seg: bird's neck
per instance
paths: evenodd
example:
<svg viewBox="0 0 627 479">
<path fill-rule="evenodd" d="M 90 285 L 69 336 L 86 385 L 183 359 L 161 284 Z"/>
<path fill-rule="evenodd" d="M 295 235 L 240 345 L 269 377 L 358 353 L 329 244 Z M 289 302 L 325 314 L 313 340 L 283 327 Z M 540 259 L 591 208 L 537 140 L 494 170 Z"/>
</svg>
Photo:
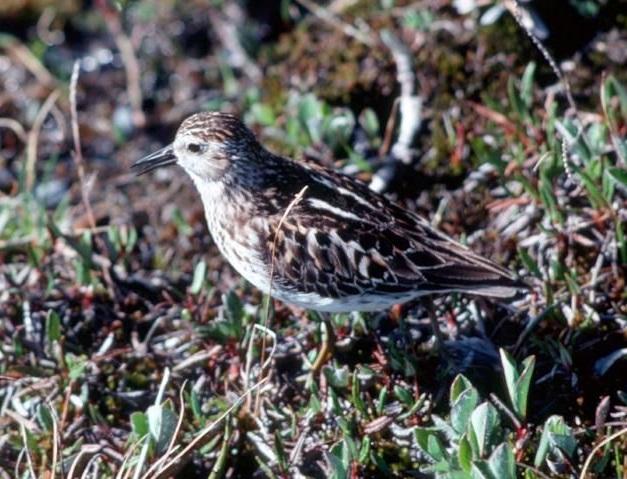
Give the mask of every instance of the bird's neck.
<svg viewBox="0 0 627 479">
<path fill-rule="evenodd" d="M 247 219 L 242 216 L 247 213 L 241 209 L 242 202 L 233 197 L 233 189 L 229 187 L 228 183 L 221 180 L 209 180 L 196 176 L 192 175 L 192 178 L 199 193 L 202 201 L 209 230 L 215 238 L 223 230 L 232 228 Z"/>
<path fill-rule="evenodd" d="M 267 271 L 266 251 L 267 239 L 270 233 L 268 225 L 251 207 L 251 199 L 244 200 L 235 196 L 237 188 L 223 180 L 213 181 L 192 177 L 203 203 L 208 228 L 214 241 L 221 253 L 238 272 L 250 282 L 265 292 L 268 288 L 269 271 Z"/>
<path fill-rule="evenodd" d="M 225 187 L 221 181 L 213 181 L 202 178 L 196 175 L 192 174 L 191 177 L 201 198 L 201 200 L 208 220 L 210 215 L 223 210 L 228 202 L 226 198 Z"/>
</svg>

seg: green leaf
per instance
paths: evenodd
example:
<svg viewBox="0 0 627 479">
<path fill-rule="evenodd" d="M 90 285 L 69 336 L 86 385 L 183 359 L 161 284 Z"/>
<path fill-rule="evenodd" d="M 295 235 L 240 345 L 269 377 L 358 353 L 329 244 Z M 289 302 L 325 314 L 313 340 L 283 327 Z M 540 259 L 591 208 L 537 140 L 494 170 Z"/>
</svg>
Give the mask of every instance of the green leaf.
<svg viewBox="0 0 627 479">
<path fill-rule="evenodd" d="M 525 105 L 527 109 L 531 108 L 533 101 L 533 84 L 536 68 L 535 62 L 530 62 L 527 66 L 525 70 L 521 79 L 521 84 L 520 88 L 521 92 L 520 96 Z"/>
<path fill-rule="evenodd" d="M 192 388 L 189 394 L 189 402 L 191 406 L 191 410 L 195 420 L 199 422 L 202 425 L 204 425 L 204 418 L 201 405 L 200 400 L 196 391 Z"/>
<path fill-rule="evenodd" d="M 345 443 L 341 441 L 331 448 L 330 452 L 327 456 L 330 465 L 332 469 L 331 479 L 344 479 L 348 477 L 347 473 L 350 466 L 350 462 L 347 463 L 347 454 Z"/>
<path fill-rule="evenodd" d="M 358 120 L 361 126 L 367 134 L 369 138 L 373 139 L 378 137 L 380 128 L 379 122 L 376 114 L 373 109 L 369 108 L 365 108 L 361 113 Z"/>
<path fill-rule="evenodd" d="M 518 252 L 519 256 L 527 271 L 528 271 L 532 274 L 537 278 L 541 278 L 542 276 L 537 264 L 529 254 L 524 249 L 519 247 Z"/>
<path fill-rule="evenodd" d="M 516 401 L 517 391 L 516 386 L 518 379 L 518 373 L 515 362 L 509 353 L 501 348 L 499 351 L 507 389 L 510 400 L 515 410 L 516 408 Z"/>
<path fill-rule="evenodd" d="M 190 236 L 193 232 L 193 228 L 186 219 L 181 210 L 177 207 L 175 207 L 172 212 L 171 220 L 174 224 L 180 233 L 185 236 Z"/>
<path fill-rule="evenodd" d="M 495 408 L 489 402 L 484 402 L 475 409 L 471 415 L 470 422 L 468 426 L 469 438 L 473 438 L 475 443 L 479 457 L 485 457 L 493 444 L 499 422 L 499 417 Z"/>
<path fill-rule="evenodd" d="M 576 442 L 570 428 L 561 416 L 553 415 L 546 420 L 542 429 L 542 433 L 534 461 L 534 466 L 539 467 L 543 464 L 548 455 L 552 452 L 557 452 L 559 456 L 561 453 L 558 448 L 562 448 L 566 454 L 570 456 L 576 447 Z"/>
<path fill-rule="evenodd" d="M 607 202 L 599 189 L 592 178 L 585 172 L 581 169 L 575 165 L 572 165 L 574 171 L 577 173 L 588 193 L 588 197 L 593 207 L 597 208 L 608 207 Z"/>
<path fill-rule="evenodd" d="M 602 153 L 607 141 L 608 131 L 607 127 L 602 123 L 593 123 L 587 128 L 586 132 L 587 142 L 590 147 L 592 154 L 596 156 L 603 154 Z"/>
<path fill-rule="evenodd" d="M 376 410 L 377 416 L 379 416 L 383 415 L 383 411 L 387 403 L 388 389 L 387 387 L 382 387 L 379 393 L 378 398 L 376 404 Z"/>
<path fill-rule="evenodd" d="M 147 415 L 149 431 L 156 444 L 156 448 L 157 452 L 164 452 L 168 446 L 176 427 L 177 421 L 177 417 L 170 407 L 167 407 L 167 402 L 162 405 L 151 405 L 147 411 Z"/>
<path fill-rule="evenodd" d="M 427 443 L 427 453 L 433 458 L 437 461 L 444 459 L 445 451 L 443 446 L 439 438 L 435 434 L 428 436 Z"/>
<path fill-rule="evenodd" d="M 307 94 L 301 98 L 298 104 L 298 117 L 301 124 L 304 128 L 308 135 L 311 143 L 320 143 L 322 138 L 321 124 L 323 116 L 322 112 L 323 108 L 322 103 L 312 94 Z"/>
<path fill-rule="evenodd" d="M 61 337 L 61 321 L 59 315 L 53 310 L 49 310 L 46 319 L 45 329 L 46 331 L 46 336 L 49 342 L 59 341 Z"/>
<path fill-rule="evenodd" d="M 458 434 L 462 434 L 467 428 L 469 418 L 479 402 L 479 396 L 478 392 L 464 376 L 458 374 L 451 387 L 451 424 L 453 428 Z"/>
<path fill-rule="evenodd" d="M 462 374 L 458 374 L 451 385 L 449 396 L 450 398 L 450 403 L 453 404 L 459 397 L 462 393 L 468 389 L 473 388 L 472 383 Z"/>
<path fill-rule="evenodd" d="M 114 258 L 118 256 L 121 249 L 121 244 L 119 227 L 112 225 L 107 229 L 107 237 L 109 244 L 109 248 L 112 250 Z"/>
<path fill-rule="evenodd" d="M 328 400 L 330 403 L 332 413 L 338 417 L 338 424 L 341 428 L 341 424 L 339 424 L 339 421 L 342 417 L 343 412 L 344 414 L 343 408 L 340 402 L 337 394 L 334 388 L 328 388 Z"/>
<path fill-rule="evenodd" d="M 349 370 L 347 366 L 344 366 L 340 368 L 334 367 L 325 367 L 323 370 L 324 375 L 331 386 L 338 389 L 344 389 L 348 387 L 350 379 L 350 375 Z"/>
<path fill-rule="evenodd" d="M 619 187 L 623 186 L 613 178 L 609 173 L 607 168 L 606 168 L 602 177 L 601 178 L 601 192 L 607 203 L 610 204 L 612 203 L 615 191 L 617 186 Z"/>
<path fill-rule="evenodd" d="M 483 460 L 477 460 L 472 463 L 471 474 L 472 479 L 500 479 L 500 478 L 493 476 L 492 472 L 487 461 Z"/>
<path fill-rule="evenodd" d="M 407 406 L 411 406 L 414 402 L 414 397 L 412 393 L 407 389 L 399 385 L 394 385 L 394 393 L 397 399 L 404 403 Z"/>
<path fill-rule="evenodd" d="M 355 370 L 352 378 L 351 397 L 352 403 L 355 408 L 364 418 L 368 417 L 367 407 L 361 396 L 360 383 L 357 370 Z"/>
<path fill-rule="evenodd" d="M 593 154 L 584 140 L 584 135 L 579 135 L 579 129 L 569 120 L 562 122 L 556 119 L 555 126 L 557 130 L 567 141 L 567 148 L 569 151 L 573 151 L 580 156 L 584 164 L 588 164 L 592 159 Z"/>
<path fill-rule="evenodd" d="M 345 434 L 343 439 L 344 447 L 344 460 L 349 468 L 352 462 L 358 458 L 358 450 L 357 445 L 355 441 L 349 434 Z"/>
<path fill-rule="evenodd" d="M 617 183 L 621 184 L 627 188 L 627 171 L 623 168 L 615 167 L 611 167 L 606 170 L 609 176 Z"/>
<path fill-rule="evenodd" d="M 194 269 L 193 279 L 191 284 L 190 289 L 191 294 L 196 295 L 200 292 L 203 286 L 205 280 L 207 269 L 207 265 L 205 261 L 201 260 Z"/>
<path fill-rule="evenodd" d="M 272 109 L 269 105 L 261 103 L 254 103 L 251 108 L 251 112 L 256 122 L 257 122 L 264 126 L 273 126 L 276 122 L 276 117 Z"/>
<path fill-rule="evenodd" d="M 526 418 L 527 402 L 530 385 L 535 363 L 535 357 L 531 356 L 527 358 L 523 361 L 523 372 L 519 373 L 514 360 L 504 349 L 500 349 L 501 361 L 504 373 L 505 380 L 509 398 L 515 413 L 522 419 Z"/>
<path fill-rule="evenodd" d="M 581 291 L 579 284 L 576 277 L 576 273 L 573 269 L 573 271 L 566 271 L 564 274 L 564 278 L 566 281 L 569 290 L 572 295 L 579 295 Z"/>
<path fill-rule="evenodd" d="M 313 414 L 318 414 L 322 409 L 322 402 L 321 404 L 319 389 L 316 383 L 312 381 L 309 386 L 310 392 L 310 396 L 308 405 L 307 410 Z"/>
<path fill-rule="evenodd" d="M 407 11 L 403 19 L 403 25 L 408 28 L 417 30 L 422 31 L 427 31 L 435 19 L 434 14 L 430 10 L 426 9 L 415 10 L 411 9 L 412 10 Z"/>
<path fill-rule="evenodd" d="M 411 406 L 408 410 L 398 416 L 397 418 L 399 421 L 403 421 L 408 418 L 414 415 L 424 404 L 426 400 L 426 395 L 423 394 L 418 397 Z"/>
<path fill-rule="evenodd" d="M 436 462 L 440 461 L 445 456 L 445 451 L 438 437 L 436 432 L 431 429 L 416 427 L 414 431 L 414 435 L 419 448 L 432 459 Z"/>
<path fill-rule="evenodd" d="M 570 457 L 574 451 L 577 445 L 576 440 L 570 431 L 565 434 L 549 433 L 549 441 L 555 448 L 561 452 L 564 452 Z"/>
<path fill-rule="evenodd" d="M 458 452 L 458 459 L 461 467 L 464 471 L 469 472 L 471 471 L 472 460 L 473 458 L 472 449 L 468 440 L 468 439 L 465 433 L 460 439 L 459 443 Z"/>
<path fill-rule="evenodd" d="M 617 124 L 619 121 L 617 114 L 612 107 L 612 97 L 618 96 L 620 108 L 620 113 L 618 113 L 622 119 L 627 118 L 627 90 L 617 80 L 613 75 L 608 75 L 605 81 L 602 85 L 601 92 L 601 102 L 604 113 L 608 120 L 610 127 L 615 130 L 617 129 Z"/>
<path fill-rule="evenodd" d="M 49 432 L 53 431 L 54 425 L 54 419 L 51 412 L 50 408 L 45 404 L 41 403 L 37 405 L 36 414 L 37 420 L 39 424 L 45 431 Z"/>
<path fill-rule="evenodd" d="M 137 411 L 132 413 L 130 417 L 131 427 L 134 434 L 139 438 L 143 437 L 149 433 L 149 428 L 148 419 L 145 413 Z"/>
<path fill-rule="evenodd" d="M 623 265 L 627 265 L 627 239 L 625 235 L 623 223 L 621 222 L 616 222 L 616 239 L 620 253 L 621 261 Z"/>
<path fill-rule="evenodd" d="M 525 105 L 515 86 L 514 79 L 515 77 L 511 76 L 508 78 L 507 89 L 510 105 L 514 111 L 517 115 L 519 119 L 523 119 L 526 114 L 526 110 Z"/>
<path fill-rule="evenodd" d="M 222 299 L 224 307 L 224 313 L 227 324 L 226 324 L 228 331 L 228 336 L 239 338 L 243 335 L 243 323 L 244 311 L 242 303 L 236 293 L 232 289 L 226 294 L 224 295 Z"/>
<path fill-rule="evenodd" d="M 553 186 L 550 180 L 545 174 L 541 174 L 538 188 L 541 200 L 550 215 L 553 223 L 563 224 L 563 219 L 559 209 L 557 201 L 553 192 Z"/>
<path fill-rule="evenodd" d="M 77 257 L 74 261 L 76 272 L 76 276 L 78 283 L 84 286 L 88 286 L 92 284 L 92 277 L 91 272 L 90 263 L 86 261 L 81 257 Z"/>
<path fill-rule="evenodd" d="M 123 238 L 124 242 L 123 241 L 125 251 L 129 252 L 132 251 L 138 240 L 138 236 L 137 229 L 133 227 L 128 227 L 130 228 L 125 229 L 125 234 Z"/>
<path fill-rule="evenodd" d="M 280 469 L 285 472 L 289 466 L 289 459 L 285 451 L 285 448 L 283 444 L 283 440 L 279 431 L 275 429 L 274 434 L 274 449 Z"/>
<path fill-rule="evenodd" d="M 517 412 L 523 420 L 526 418 L 526 414 L 530 387 L 535 365 L 535 356 L 530 356 L 523 360 L 523 370 L 518 379 L 517 384 L 517 395 L 516 399 L 517 403 Z"/>
<path fill-rule="evenodd" d="M 82 377 L 84 373 L 87 366 L 87 359 L 85 355 L 77 356 L 71 353 L 67 353 L 65 356 L 65 361 L 68 368 L 68 372 L 70 380 L 74 381 Z"/>
<path fill-rule="evenodd" d="M 494 451 L 491 455 L 488 461 L 489 468 L 492 472 L 494 477 L 500 479 L 516 479 L 516 473 L 515 458 L 510 445 L 506 443 L 501 443 Z"/>
<path fill-rule="evenodd" d="M 360 448 L 358 460 L 360 464 L 365 465 L 368 463 L 370 455 L 371 447 L 371 440 L 369 436 L 366 436 L 363 440 Z"/>
<path fill-rule="evenodd" d="M 237 322 L 241 322 L 243 317 L 243 307 L 241 302 L 239 298 L 232 289 L 223 297 L 223 303 L 225 307 L 225 313 L 229 320 Z"/>
<path fill-rule="evenodd" d="M 577 11 L 577 13 L 583 17 L 588 17 L 590 18 L 595 17 L 599 14 L 601 7 L 601 3 L 597 0 L 571 0 L 570 3 Z"/>
<path fill-rule="evenodd" d="M 26 437 L 25 440 L 25 444 L 22 444 L 29 453 L 30 454 L 36 454 L 38 455 L 42 453 L 42 450 L 38 442 L 38 437 L 33 434 L 30 430 L 25 427 L 23 430 Z M 33 477 L 29 474 L 25 474 L 24 476 L 13 476 L 18 478 L 27 477 Z"/>
<path fill-rule="evenodd" d="M 265 475 L 270 479 L 277 479 L 278 476 L 274 473 L 273 469 L 261 460 L 258 455 L 255 455 L 254 457 L 258 465 L 260 470 L 264 472 Z"/>
<path fill-rule="evenodd" d="M 333 149 L 343 145 L 347 145 L 355 126 L 355 119 L 353 113 L 348 109 L 336 109 L 333 115 L 324 119 L 323 124 L 323 135 L 325 143 L 329 145 Z"/>
<path fill-rule="evenodd" d="M 355 165 L 360 171 L 365 172 L 372 172 L 372 167 L 368 161 L 360 154 L 351 149 L 350 148 L 348 155 L 350 163 Z"/>
</svg>

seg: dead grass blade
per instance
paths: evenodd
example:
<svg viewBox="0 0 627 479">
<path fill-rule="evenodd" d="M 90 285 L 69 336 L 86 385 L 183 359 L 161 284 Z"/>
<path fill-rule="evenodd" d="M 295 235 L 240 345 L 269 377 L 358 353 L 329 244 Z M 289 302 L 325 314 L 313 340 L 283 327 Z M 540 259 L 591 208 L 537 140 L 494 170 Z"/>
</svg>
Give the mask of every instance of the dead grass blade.
<svg viewBox="0 0 627 479">
<path fill-rule="evenodd" d="M 60 90 L 55 90 L 48 95 L 38 112 L 33 123 L 33 125 L 27 136 L 25 175 L 25 186 L 27 191 L 31 191 L 35 182 L 35 171 L 37 156 L 38 139 L 43 123 L 50 112 L 54 104 L 57 100 L 60 94 Z"/>
</svg>

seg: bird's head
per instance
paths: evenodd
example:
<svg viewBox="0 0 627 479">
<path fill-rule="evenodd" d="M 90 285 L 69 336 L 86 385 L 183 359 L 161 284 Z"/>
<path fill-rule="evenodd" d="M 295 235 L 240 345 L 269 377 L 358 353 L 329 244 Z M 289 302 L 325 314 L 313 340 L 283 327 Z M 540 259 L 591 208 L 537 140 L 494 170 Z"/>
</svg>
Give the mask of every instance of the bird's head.
<svg viewBox="0 0 627 479">
<path fill-rule="evenodd" d="M 203 181 L 215 181 L 221 179 L 231 168 L 234 164 L 247 162 L 254 157 L 260 147 L 251 131 L 237 118 L 229 114 L 218 112 L 207 112 L 193 115 L 184 120 L 177 132 L 173 143 L 135 162 L 132 167 L 139 175 L 160 167 L 177 164 L 183 168 L 193 179 Z"/>
</svg>

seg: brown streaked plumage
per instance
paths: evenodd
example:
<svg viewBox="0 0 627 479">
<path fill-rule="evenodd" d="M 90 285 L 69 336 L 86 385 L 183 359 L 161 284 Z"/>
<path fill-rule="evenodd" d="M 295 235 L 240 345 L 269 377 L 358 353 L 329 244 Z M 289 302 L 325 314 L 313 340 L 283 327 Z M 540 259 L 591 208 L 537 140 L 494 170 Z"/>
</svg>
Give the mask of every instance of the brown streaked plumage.
<svg viewBox="0 0 627 479">
<path fill-rule="evenodd" d="M 272 246 L 276 236 L 276 251 L 272 282 L 272 295 L 289 303 L 320 311 L 378 310 L 428 294 L 454 291 L 496 297 L 511 297 L 524 286 L 509 271 L 480 256 L 431 227 L 424 219 L 400 207 L 356 180 L 333 171 L 299 163 L 270 153 L 259 144 L 252 133 L 236 117 L 222 113 L 211 112 L 193 115 L 183 122 L 177 133 L 173 144 L 133 164 L 140 174 L 160 166 L 177 163 L 191 176 L 202 198 L 210 231 L 221 252 L 239 273 L 264 292 L 269 291 Z M 306 190 L 302 199 L 294 205 L 277 231 L 282 216 L 295 197 L 306 186 Z"/>
</svg>

